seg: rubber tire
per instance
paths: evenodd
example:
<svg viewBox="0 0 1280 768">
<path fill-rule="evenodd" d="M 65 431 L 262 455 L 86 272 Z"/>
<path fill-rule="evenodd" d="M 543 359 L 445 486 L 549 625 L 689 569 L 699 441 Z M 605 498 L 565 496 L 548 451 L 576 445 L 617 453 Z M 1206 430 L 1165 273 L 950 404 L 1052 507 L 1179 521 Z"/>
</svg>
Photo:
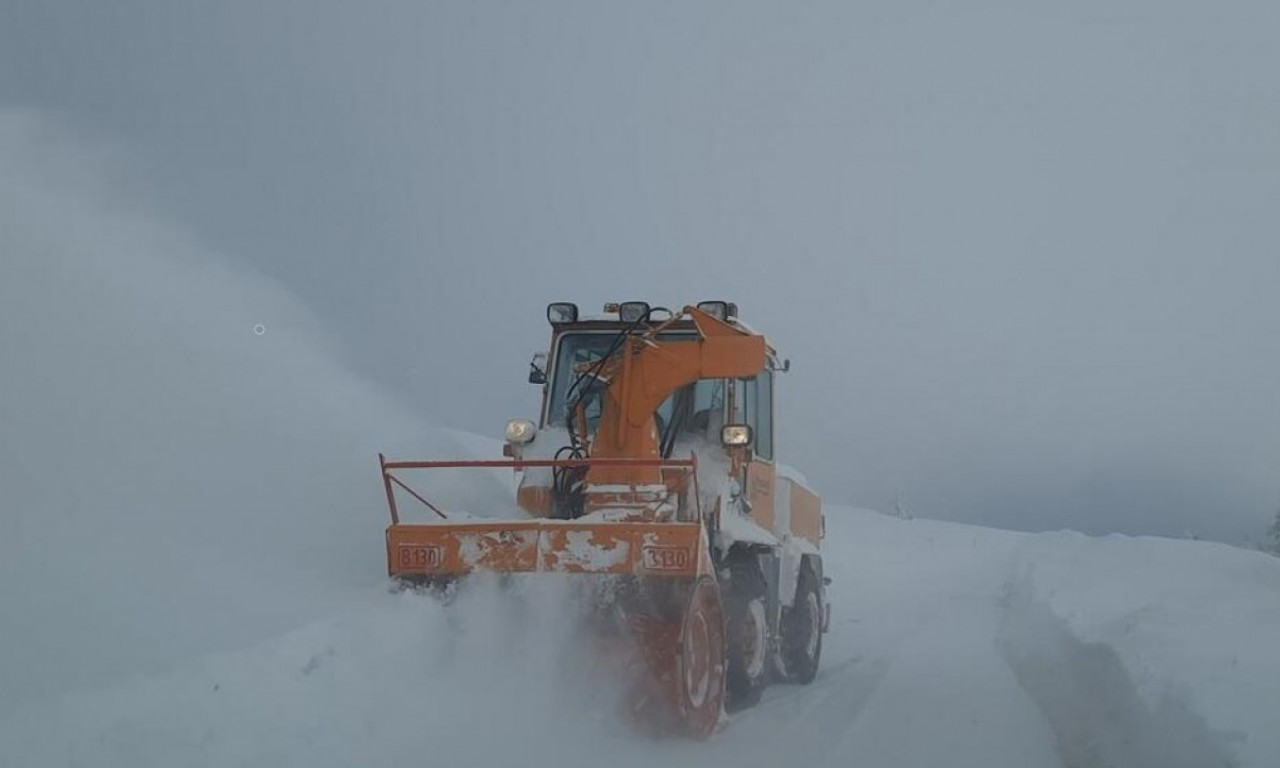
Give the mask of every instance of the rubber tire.
<svg viewBox="0 0 1280 768">
<path fill-rule="evenodd" d="M 727 649 L 723 600 L 717 583 L 707 575 L 697 578 L 689 593 L 687 607 L 681 620 L 674 679 L 678 711 L 682 715 L 686 734 L 697 739 L 706 739 L 717 729 L 724 703 L 727 666 L 725 656 Z M 689 662 L 703 661 L 706 669 L 688 668 Z M 695 674 L 702 672 L 702 690 L 698 691 L 698 681 L 690 675 Z M 705 654 L 701 659 L 698 650 Z"/>
<path fill-rule="evenodd" d="M 822 646 L 822 601 L 821 586 L 810 567 L 806 565 L 801 568 L 794 605 L 784 611 L 781 623 L 780 665 L 783 679 L 789 683 L 810 684 L 816 676 L 820 661 Z"/>
<path fill-rule="evenodd" d="M 753 584 L 747 588 L 730 596 L 727 602 L 728 663 L 726 685 L 726 711 L 736 712 L 753 706 L 758 703 L 768 682 L 770 665 L 768 656 L 767 619 L 764 607 L 764 594 Z M 759 621 L 766 622 L 757 632 L 756 642 L 761 643 L 758 670 L 753 676 L 747 656 L 746 628 L 752 601 L 759 603 L 757 617 Z"/>
</svg>

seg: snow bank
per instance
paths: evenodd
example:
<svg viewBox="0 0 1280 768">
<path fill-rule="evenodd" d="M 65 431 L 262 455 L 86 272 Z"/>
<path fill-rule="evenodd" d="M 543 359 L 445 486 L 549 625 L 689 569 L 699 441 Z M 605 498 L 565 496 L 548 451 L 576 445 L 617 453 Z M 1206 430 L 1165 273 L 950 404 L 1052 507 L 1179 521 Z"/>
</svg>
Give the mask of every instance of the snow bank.
<svg viewBox="0 0 1280 768">
<path fill-rule="evenodd" d="M 204 654 L 240 649 L 348 606 L 354 593 L 383 582 L 382 529 L 388 519 L 375 456 L 380 450 L 402 457 L 476 455 L 476 438 L 422 426 L 415 415 L 342 366 L 313 316 L 282 287 L 209 253 L 187 234 L 122 201 L 105 167 L 113 159 L 70 140 L 35 114 L 0 111 L 0 551 L 0 717 L 22 702 L 169 668 Z M 504 477 L 479 472 L 428 482 L 440 501 L 471 509 L 510 502 Z"/>
<path fill-rule="evenodd" d="M 618 688 L 596 685 L 575 638 L 575 607 L 568 582 L 543 578 L 500 590 L 493 580 L 471 585 L 467 598 L 448 608 L 425 596 L 374 590 L 362 596 L 361 606 L 247 649 L 204 657 L 163 676 L 142 676 L 99 690 L 84 691 L 23 711 L 0 726 L 0 764 L 19 766 L 124 766 L 144 768 L 258 765 L 344 768 L 355 765 L 390 766 L 412 763 L 492 766 L 525 764 L 592 765 L 611 740 L 625 743 L 629 735 L 617 731 Z"/>
<path fill-rule="evenodd" d="M 1074 639 L 1077 650 L 1111 656 L 1131 681 L 1137 698 L 1149 712 L 1164 712 L 1167 726 L 1156 740 L 1181 745 L 1179 762 L 1171 755 L 1160 766 L 1210 764 L 1184 761 L 1198 749 L 1185 739 L 1198 721 L 1241 766 L 1272 766 L 1280 764 L 1280 598 L 1280 559 L 1215 543 L 1114 535 L 1097 539 L 1064 532 L 1031 537 L 1019 551 L 1014 571 L 1019 599 L 1045 610 Z"/>
<path fill-rule="evenodd" d="M 884 689 L 905 686 L 917 675 L 929 676 L 935 688 L 918 687 L 916 697 L 881 722 L 949 722 L 958 715 L 976 729 L 1016 696 L 996 688 L 985 703 L 979 696 L 997 676 L 1011 674 L 1054 736 L 1059 764 L 1135 768 L 1197 768 L 1228 765 L 1251 768 L 1280 766 L 1280 652 L 1280 559 L 1215 543 L 1120 535 L 1094 538 L 1074 533 L 1024 534 L 928 520 L 900 520 L 864 510 L 828 509 L 829 553 L 834 572 L 835 630 L 829 641 L 844 636 L 866 662 L 880 661 L 888 671 L 858 719 L 865 723 L 897 697 Z M 911 754 L 943 755 L 950 748 L 949 765 L 1031 765 L 963 749 L 968 733 L 949 734 L 944 730 L 923 744 L 896 743 L 877 752 L 863 744 L 855 747 L 879 765 L 922 764 L 905 758 Z M 971 644 L 984 636 L 1010 667 L 1002 672 Z M 971 691 L 966 708 L 932 711 L 956 689 Z M 986 664 L 990 673 L 967 681 L 962 668 Z M 896 681 L 893 670 L 906 663 L 916 670 Z M 855 727 L 873 741 L 872 729 Z"/>
</svg>

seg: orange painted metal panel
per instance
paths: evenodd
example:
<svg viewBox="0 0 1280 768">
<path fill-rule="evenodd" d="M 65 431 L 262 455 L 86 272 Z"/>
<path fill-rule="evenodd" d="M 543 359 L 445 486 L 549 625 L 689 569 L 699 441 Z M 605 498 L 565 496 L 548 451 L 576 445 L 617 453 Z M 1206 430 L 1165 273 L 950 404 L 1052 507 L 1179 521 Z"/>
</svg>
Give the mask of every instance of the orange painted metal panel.
<svg viewBox="0 0 1280 768">
<path fill-rule="evenodd" d="M 506 572 L 552 571 L 578 573 L 629 574 L 662 577 L 694 577 L 710 569 L 704 528 L 696 523 L 666 523 L 590 522 L 535 520 L 531 521 L 474 522 L 454 524 L 393 524 L 387 528 L 388 570 L 392 576 L 439 576 L 463 574 L 479 570 Z"/>
<path fill-rule="evenodd" d="M 751 516 L 756 523 L 766 530 L 773 531 L 775 516 L 775 497 L 776 473 L 774 464 L 753 459 L 748 465 L 747 480 L 747 496 L 751 509 Z"/>
<path fill-rule="evenodd" d="M 806 539 L 815 545 L 819 545 L 822 534 L 822 523 L 821 500 L 817 495 L 797 483 L 790 483 L 791 489 L 791 533 L 795 536 Z"/>
</svg>

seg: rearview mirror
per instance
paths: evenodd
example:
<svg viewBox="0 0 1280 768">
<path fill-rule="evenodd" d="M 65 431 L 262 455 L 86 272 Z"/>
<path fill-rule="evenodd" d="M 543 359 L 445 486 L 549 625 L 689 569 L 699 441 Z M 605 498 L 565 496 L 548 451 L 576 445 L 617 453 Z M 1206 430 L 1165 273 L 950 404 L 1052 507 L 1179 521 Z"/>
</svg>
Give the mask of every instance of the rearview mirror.
<svg viewBox="0 0 1280 768">
<path fill-rule="evenodd" d="M 545 384 L 547 380 L 546 372 L 547 356 L 546 352 L 535 353 L 530 363 L 530 368 L 528 376 L 529 383 L 538 384 Z"/>
</svg>

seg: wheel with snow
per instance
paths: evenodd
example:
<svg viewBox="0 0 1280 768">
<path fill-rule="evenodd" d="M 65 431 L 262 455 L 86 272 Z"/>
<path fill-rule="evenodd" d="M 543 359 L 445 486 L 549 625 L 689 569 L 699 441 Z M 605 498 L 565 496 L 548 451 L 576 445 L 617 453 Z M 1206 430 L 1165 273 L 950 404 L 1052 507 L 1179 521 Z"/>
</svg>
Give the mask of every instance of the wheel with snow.
<svg viewBox="0 0 1280 768">
<path fill-rule="evenodd" d="M 725 692 L 725 655 L 726 649 L 724 616 L 719 587 L 713 579 L 703 576 L 696 581 L 691 590 L 681 626 L 675 671 L 676 699 L 687 733 L 696 738 L 706 738 L 712 734 L 719 723 Z"/>
<path fill-rule="evenodd" d="M 780 629 L 781 640 L 778 655 L 778 665 L 782 679 L 788 682 L 804 684 L 812 682 L 816 675 L 821 655 L 823 614 L 821 592 L 821 583 L 808 564 L 801 568 L 794 605 L 783 610 Z"/>
<path fill-rule="evenodd" d="M 768 661 L 768 629 L 763 580 L 755 569 L 743 569 L 734 571 L 726 604 L 728 623 L 728 660 L 726 709 L 736 711 L 752 706 L 758 702 L 767 683 Z"/>
</svg>

